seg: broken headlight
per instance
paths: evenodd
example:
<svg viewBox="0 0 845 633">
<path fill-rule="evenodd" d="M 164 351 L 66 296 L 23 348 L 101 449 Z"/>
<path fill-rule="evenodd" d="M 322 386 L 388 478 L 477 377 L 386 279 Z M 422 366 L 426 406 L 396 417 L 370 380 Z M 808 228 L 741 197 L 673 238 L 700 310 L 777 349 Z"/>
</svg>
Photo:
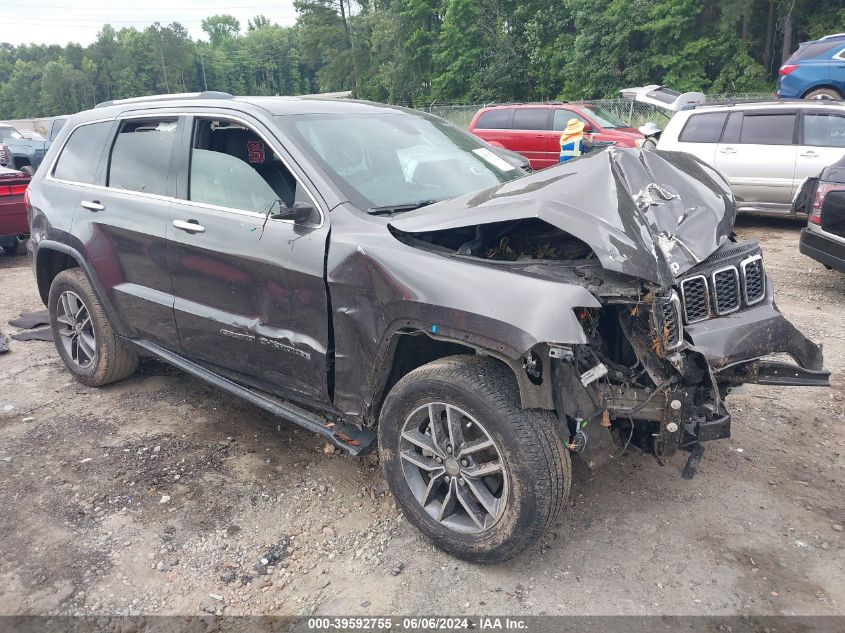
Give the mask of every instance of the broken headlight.
<svg viewBox="0 0 845 633">
<path fill-rule="evenodd" d="M 681 346 L 683 342 L 683 325 L 680 300 L 677 292 L 673 290 L 667 297 L 656 297 L 653 303 L 652 318 L 656 335 L 653 346 L 656 352 L 673 350 Z"/>
</svg>

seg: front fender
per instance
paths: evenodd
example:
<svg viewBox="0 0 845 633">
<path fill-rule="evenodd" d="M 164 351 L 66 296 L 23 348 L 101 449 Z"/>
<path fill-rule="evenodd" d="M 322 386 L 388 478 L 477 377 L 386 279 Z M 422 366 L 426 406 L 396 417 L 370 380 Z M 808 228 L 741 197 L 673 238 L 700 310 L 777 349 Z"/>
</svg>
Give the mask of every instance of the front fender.
<svg viewBox="0 0 845 633">
<path fill-rule="evenodd" d="M 394 239 L 382 222 L 338 209 L 333 212 L 331 241 L 326 272 L 331 301 L 335 352 L 335 405 L 346 414 L 361 417 L 372 394 L 367 393 L 367 378 L 375 366 L 379 351 L 400 330 L 420 331 L 492 352 L 499 356 L 516 360 L 540 343 L 572 344 L 587 343 L 586 337 L 573 311 L 577 307 L 600 307 L 598 300 L 583 287 L 524 275 L 506 269 L 440 255 L 408 246 Z"/>
</svg>

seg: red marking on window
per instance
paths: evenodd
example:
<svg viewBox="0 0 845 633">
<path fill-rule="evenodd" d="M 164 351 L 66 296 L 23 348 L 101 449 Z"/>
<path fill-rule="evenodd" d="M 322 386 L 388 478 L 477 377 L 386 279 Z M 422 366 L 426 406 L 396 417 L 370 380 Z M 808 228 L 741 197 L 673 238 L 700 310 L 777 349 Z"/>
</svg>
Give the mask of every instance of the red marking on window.
<svg viewBox="0 0 845 633">
<path fill-rule="evenodd" d="M 265 159 L 265 151 L 263 142 L 259 140 L 250 140 L 247 144 L 249 162 L 255 164 L 255 163 L 260 164 L 264 163 Z"/>
</svg>

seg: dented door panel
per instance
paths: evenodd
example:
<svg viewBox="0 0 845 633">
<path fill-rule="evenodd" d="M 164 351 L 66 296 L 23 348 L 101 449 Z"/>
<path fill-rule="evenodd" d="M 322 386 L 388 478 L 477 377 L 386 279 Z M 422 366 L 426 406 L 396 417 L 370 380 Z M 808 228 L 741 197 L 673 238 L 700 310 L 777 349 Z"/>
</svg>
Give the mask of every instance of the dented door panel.
<svg viewBox="0 0 845 633">
<path fill-rule="evenodd" d="M 248 378 L 255 378 L 279 386 L 280 394 L 289 390 L 327 401 L 326 359 L 329 342 L 326 315 L 328 310 L 323 268 L 328 227 L 300 227 L 289 223 L 248 214 L 209 208 L 187 202 L 174 203 L 176 217 L 192 220 L 205 229 L 201 234 L 173 229 L 168 247 L 175 299 L 174 309 L 181 345 L 190 358 L 227 367 Z"/>
</svg>

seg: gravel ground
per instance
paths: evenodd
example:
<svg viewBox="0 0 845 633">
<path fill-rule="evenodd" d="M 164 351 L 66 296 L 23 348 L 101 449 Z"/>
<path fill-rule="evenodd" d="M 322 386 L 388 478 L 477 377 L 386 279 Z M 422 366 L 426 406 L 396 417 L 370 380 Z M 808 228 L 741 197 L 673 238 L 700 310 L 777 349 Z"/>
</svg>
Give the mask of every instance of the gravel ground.
<svg viewBox="0 0 845 633">
<path fill-rule="evenodd" d="M 832 389 L 750 387 L 729 399 L 735 413 L 732 439 L 708 444 L 696 479 L 682 481 L 683 454 L 663 465 L 633 449 L 595 474 L 575 462 L 574 484 L 565 514 L 540 543 L 513 561 L 496 567 L 481 567 L 453 560 L 427 544 L 401 517 L 372 458 L 355 459 L 326 449 L 322 441 L 156 361 L 145 361 L 135 376 L 102 389 L 88 389 L 69 378 L 50 343 L 12 341 L 12 351 L 0 357 L 0 611 L 4 614 L 486 614 L 845 614 L 845 497 L 845 404 L 843 400 L 845 278 L 798 254 L 798 225 L 781 219 L 741 219 L 737 232 L 762 239 L 779 306 L 804 333 L 824 344 L 827 367 L 834 372 Z M 14 333 L 7 321 L 22 312 L 42 309 L 26 257 L 0 257 L 0 331 Z"/>
</svg>

